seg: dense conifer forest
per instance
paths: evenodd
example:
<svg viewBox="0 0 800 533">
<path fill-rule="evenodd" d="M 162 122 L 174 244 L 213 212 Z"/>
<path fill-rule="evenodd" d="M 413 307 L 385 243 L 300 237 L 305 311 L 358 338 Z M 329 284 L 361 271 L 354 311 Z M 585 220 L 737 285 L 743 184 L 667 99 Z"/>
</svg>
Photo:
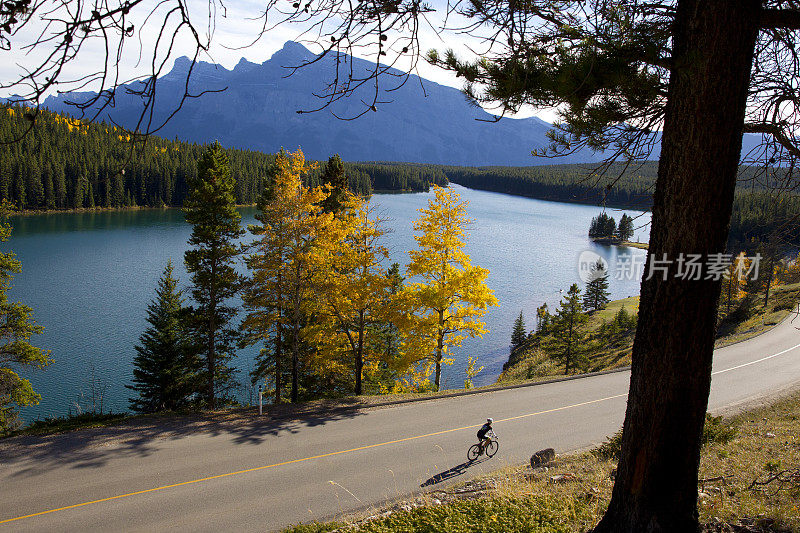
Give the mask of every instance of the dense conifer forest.
<svg viewBox="0 0 800 533">
<path fill-rule="evenodd" d="M 29 135 L 21 135 L 32 125 L 25 108 L 2 106 L 0 110 L 0 140 L 22 137 L 21 141 L 5 145 L 0 151 L 0 199 L 7 199 L 22 210 L 182 206 L 186 193 L 186 177 L 197 173 L 196 164 L 205 146 L 176 140 L 170 141 L 153 136 L 131 148 L 129 133 L 105 123 L 85 123 L 73 118 L 41 110 Z M 547 200 L 648 210 L 652 203 L 652 193 L 657 173 L 657 161 L 629 167 L 611 164 L 602 180 L 596 176 L 594 164 L 580 164 L 521 167 L 464 167 L 390 162 L 345 162 L 349 190 L 366 197 L 374 191 L 426 191 L 432 183 L 442 185 L 450 181 L 470 188 Z M 766 179 L 753 168 L 741 168 L 741 185 L 735 200 L 728 247 L 738 250 L 755 250 L 759 244 L 771 239 L 796 247 L 800 228 L 800 196 L 786 191 L 778 194 L 775 179 Z M 227 148 L 231 171 L 236 183 L 236 201 L 240 204 L 254 204 L 274 166 L 275 154 Z M 304 185 L 318 186 L 324 163 L 304 177 Z M 615 178 L 611 187 L 606 186 L 609 177 Z"/>
<path fill-rule="evenodd" d="M 85 123 L 73 118 L 41 110 L 30 133 L 23 135 L 31 125 L 32 114 L 23 108 L 2 106 L 0 110 L 0 138 L 4 141 L 21 138 L 18 142 L 7 144 L 0 150 L 0 199 L 9 199 L 19 210 L 63 210 L 89 208 L 105 208 L 182 206 L 186 193 L 186 177 L 196 174 L 199 157 L 205 147 L 199 144 L 165 140 L 151 135 L 145 143 L 136 143 L 132 148 L 130 134 L 107 123 Z M 424 191 L 433 183 L 444 185 L 447 181 L 442 170 L 424 166 L 413 167 L 386 164 L 346 163 L 349 189 L 366 197 L 374 190 Z M 236 201 L 240 204 L 255 203 L 274 164 L 275 155 L 246 150 L 227 149 L 232 175 L 236 181 Z M 322 164 L 304 178 L 307 186 L 318 186 Z"/>
</svg>

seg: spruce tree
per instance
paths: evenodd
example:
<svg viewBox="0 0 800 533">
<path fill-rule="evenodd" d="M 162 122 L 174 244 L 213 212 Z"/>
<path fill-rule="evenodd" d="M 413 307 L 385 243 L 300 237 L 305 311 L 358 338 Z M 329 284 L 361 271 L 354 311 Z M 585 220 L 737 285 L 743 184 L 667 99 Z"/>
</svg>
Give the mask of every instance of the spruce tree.
<svg viewBox="0 0 800 533">
<path fill-rule="evenodd" d="M 566 375 L 585 366 L 586 360 L 581 344 L 586 335 L 579 327 L 586 322 L 587 318 L 581 309 L 580 292 L 577 284 L 573 284 L 564 298 L 561 302 L 553 323 L 552 333 L 555 341 L 556 358 L 564 362 Z"/>
<path fill-rule="evenodd" d="M 593 218 L 590 224 L 589 237 L 594 238 L 609 238 L 613 236 L 617 230 L 614 218 L 604 212 Z"/>
<path fill-rule="evenodd" d="M 138 412 L 152 412 L 178 409 L 186 405 L 195 389 L 194 379 L 199 366 L 191 355 L 189 337 L 185 322 L 183 300 L 177 286 L 178 281 L 174 278 L 172 262 L 169 260 L 162 276 L 159 280 L 155 298 L 149 305 L 147 311 L 148 316 L 147 321 L 150 325 L 140 337 L 140 344 L 135 347 L 137 354 L 134 360 L 133 385 L 125 385 L 130 389 L 137 392 L 138 396 L 129 399 L 131 409 Z"/>
<path fill-rule="evenodd" d="M 43 329 L 33 321 L 31 308 L 20 303 L 8 301 L 7 293 L 13 274 L 21 272 L 21 263 L 11 251 L 0 252 L 0 320 L 4 326 L 0 330 L 0 435 L 18 426 L 18 408 L 38 404 L 41 397 L 33 389 L 29 380 L 22 377 L 17 373 L 20 368 L 43 368 L 51 363 L 50 352 L 33 346 L 29 342 L 32 335 L 42 333 Z M 11 225 L 3 221 L 0 225 L 0 242 L 7 241 L 11 233 Z M 0 220 L 6 220 L 10 211 L 9 205 L 4 202 L 0 206 Z"/>
<path fill-rule="evenodd" d="M 344 164 L 337 153 L 329 158 L 323 172 L 321 179 L 323 186 L 329 186 L 330 190 L 329 194 L 321 203 L 324 212 L 337 214 L 342 210 L 348 188 L 348 179 L 345 173 Z"/>
<path fill-rule="evenodd" d="M 583 306 L 585 311 L 604 309 L 610 300 L 608 288 L 609 284 L 608 279 L 608 274 L 602 261 L 598 259 L 598 261 L 592 266 L 590 274 L 591 279 L 587 282 L 583 300 Z"/>
<path fill-rule="evenodd" d="M 525 326 L 522 310 L 519 315 L 515 321 L 511 337 L 511 347 L 513 351 L 520 347 L 525 341 L 527 336 Z"/>
<path fill-rule="evenodd" d="M 629 216 L 627 214 L 623 214 L 619 222 L 617 229 L 618 236 L 621 241 L 629 241 L 632 237 L 634 232 L 633 225 L 633 219 Z"/>
<path fill-rule="evenodd" d="M 240 251 L 234 241 L 243 234 L 240 224 L 241 215 L 235 208 L 235 181 L 230 175 L 228 157 L 219 143 L 215 143 L 203 155 L 199 163 L 197 175 L 186 178 L 189 190 L 184 206 L 185 219 L 194 227 L 188 243 L 193 247 L 185 253 L 186 270 L 191 274 L 192 296 L 196 304 L 192 309 L 192 323 L 198 343 L 197 351 L 205 363 L 205 393 L 207 405 L 212 408 L 216 407 L 217 397 L 226 393 L 233 385 L 234 369 L 227 364 L 235 354 L 235 330 L 226 327 L 236 313 L 236 308 L 225 305 L 225 301 L 233 297 L 238 291 L 240 279 L 234 268 L 234 261 Z"/>
<path fill-rule="evenodd" d="M 399 357 L 400 337 L 398 329 L 393 320 L 387 319 L 380 323 L 376 327 L 376 335 L 379 344 L 383 346 L 384 355 L 383 360 L 389 362 L 386 368 L 391 368 L 395 360 Z M 401 275 L 399 263 L 393 263 L 386 272 L 386 276 L 388 280 L 388 290 L 385 296 L 384 308 L 393 311 L 392 306 L 397 295 L 403 290 L 405 277 Z M 389 383 L 394 383 L 393 378 Z M 389 315 L 394 314 L 390 312 Z"/>
</svg>

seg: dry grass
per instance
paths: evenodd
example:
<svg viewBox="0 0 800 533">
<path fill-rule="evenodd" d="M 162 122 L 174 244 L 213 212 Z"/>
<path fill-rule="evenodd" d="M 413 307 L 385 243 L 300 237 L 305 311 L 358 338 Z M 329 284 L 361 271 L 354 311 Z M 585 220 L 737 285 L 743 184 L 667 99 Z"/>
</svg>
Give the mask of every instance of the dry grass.
<svg viewBox="0 0 800 533">
<path fill-rule="evenodd" d="M 792 397 L 770 406 L 745 413 L 730 420 L 731 424 L 737 426 L 737 438 L 726 444 L 711 444 L 705 448 L 701 462 L 700 475 L 701 479 L 725 477 L 724 481 L 709 482 L 700 487 L 702 494 L 700 508 L 701 519 L 710 520 L 715 517 L 725 521 L 731 521 L 736 518 L 745 517 L 756 519 L 763 518 L 773 521 L 775 530 L 786 529 L 800 532 L 800 424 L 800 393 Z M 751 486 L 755 479 L 762 482 L 784 471 L 789 481 L 782 483 L 777 479 L 763 486 Z"/>
</svg>

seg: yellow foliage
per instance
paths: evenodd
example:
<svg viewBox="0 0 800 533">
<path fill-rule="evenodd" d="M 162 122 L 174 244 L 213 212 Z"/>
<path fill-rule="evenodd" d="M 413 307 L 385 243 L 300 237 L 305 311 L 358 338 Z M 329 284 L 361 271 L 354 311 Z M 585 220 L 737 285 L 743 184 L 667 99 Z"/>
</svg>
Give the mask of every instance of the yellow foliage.
<svg viewBox="0 0 800 533">
<path fill-rule="evenodd" d="M 317 320 L 310 339 L 317 345 L 320 358 L 330 367 L 354 376 L 356 394 L 361 393 L 361 382 L 380 361 L 389 364 L 374 337 L 378 334 L 369 326 L 389 321 L 390 282 L 383 264 L 388 257 L 388 250 L 380 242 L 385 232 L 380 226 L 380 220 L 373 216 L 371 205 L 355 195 L 346 191 L 341 212 L 319 226 L 325 229 L 318 233 L 314 249 L 315 254 L 316 274 L 313 284 L 316 292 L 314 314 Z M 327 188 L 325 194 L 331 194 Z"/>
<path fill-rule="evenodd" d="M 299 345 L 308 332 L 303 323 L 304 314 L 314 296 L 311 285 L 314 265 L 312 261 L 314 241 L 329 217 L 320 212 L 319 203 L 325 196 L 318 188 L 312 189 L 304 188 L 300 177 L 313 168 L 306 164 L 302 150 L 291 154 L 280 152 L 276 158 L 277 169 L 271 196 L 263 198 L 259 203 L 260 212 L 256 217 L 262 225 L 248 228 L 258 238 L 245 262 L 252 272 L 242 297 L 247 314 L 242 326 L 250 343 L 267 340 L 274 334 L 280 338 L 289 339 L 295 361 L 299 355 Z M 280 359 L 284 354 L 276 354 L 276 359 Z"/>
<path fill-rule="evenodd" d="M 386 393 L 401 393 L 424 392 L 432 389 L 430 381 L 431 365 L 425 364 L 420 366 L 413 366 L 406 372 L 405 376 L 395 381 L 391 390 Z"/>
<path fill-rule="evenodd" d="M 473 378 L 485 368 L 484 366 L 477 367 L 477 358 L 470 356 L 468 358 L 466 372 L 466 378 L 464 382 L 464 389 L 470 389 L 474 387 Z"/>
<path fill-rule="evenodd" d="M 497 305 L 497 299 L 485 282 L 489 270 L 471 264 L 469 256 L 463 251 L 465 230 L 472 221 L 467 217 L 466 204 L 452 189 L 434 186 L 434 197 L 426 208 L 420 210 L 421 216 L 414 223 L 418 248 L 409 252 L 411 261 L 407 268 L 407 276 L 416 276 L 423 281 L 407 285 L 401 298 L 406 299 L 405 308 L 413 310 L 402 323 L 406 336 L 403 348 L 408 363 L 420 362 L 435 366 L 435 387 L 439 389 L 441 364 L 452 364 L 453 360 L 445 357 L 451 348 L 460 346 L 465 338 L 481 336 L 486 332 L 485 323 L 480 320 L 490 306 Z"/>
</svg>

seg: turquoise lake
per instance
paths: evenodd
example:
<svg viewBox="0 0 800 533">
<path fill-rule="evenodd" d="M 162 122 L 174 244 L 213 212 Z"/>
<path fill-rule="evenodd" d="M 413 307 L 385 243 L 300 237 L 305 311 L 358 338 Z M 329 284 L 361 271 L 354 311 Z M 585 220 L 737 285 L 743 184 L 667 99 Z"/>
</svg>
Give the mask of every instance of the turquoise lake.
<svg viewBox="0 0 800 533">
<path fill-rule="evenodd" d="M 13 234 L 3 248 L 13 250 L 24 265 L 22 272 L 14 278 L 10 298 L 33 307 L 35 320 L 45 327 L 45 333 L 34 338 L 34 345 L 51 349 L 55 362 L 43 371 L 24 371 L 42 397 L 41 404 L 24 409 L 22 415 L 26 421 L 99 407 L 116 412 L 127 410 L 134 346 L 147 326 L 146 309 L 167 261 L 171 258 L 183 288 L 189 282 L 182 263 L 190 228 L 179 209 L 166 209 L 26 216 L 12 218 Z M 494 382 L 507 359 L 513 322 L 522 310 L 528 330 L 535 326 L 535 309 L 545 301 L 553 311 L 560 300 L 560 292 L 576 282 L 583 288 L 578 275 L 578 256 L 587 249 L 605 258 L 611 266 L 610 291 L 613 299 L 639 294 L 639 276 L 616 276 L 613 265 L 642 260 L 645 250 L 596 245 L 586 237 L 590 220 L 600 212 L 600 207 L 542 201 L 452 186 L 469 203 L 468 212 L 473 221 L 466 248 L 474 263 L 490 270 L 488 282 L 500 302 L 484 318 L 490 332 L 480 339 L 469 339 L 453 353 L 457 363 L 443 370 L 444 388 L 462 388 L 467 356 L 476 356 L 485 368 L 475 381 L 477 385 Z M 415 247 L 411 225 L 433 193 L 374 195 L 372 200 L 391 231 L 385 238 L 393 262 L 408 263 L 407 251 Z M 242 385 L 239 395 L 244 402 L 256 400 L 247 376 L 258 348 L 239 351 L 236 363 Z M 637 228 L 633 240 L 648 241 L 650 215 L 628 210 Z M 253 223 L 254 208 L 243 208 L 243 224 Z M 618 220 L 623 212 L 610 209 L 611 216 Z"/>
</svg>

